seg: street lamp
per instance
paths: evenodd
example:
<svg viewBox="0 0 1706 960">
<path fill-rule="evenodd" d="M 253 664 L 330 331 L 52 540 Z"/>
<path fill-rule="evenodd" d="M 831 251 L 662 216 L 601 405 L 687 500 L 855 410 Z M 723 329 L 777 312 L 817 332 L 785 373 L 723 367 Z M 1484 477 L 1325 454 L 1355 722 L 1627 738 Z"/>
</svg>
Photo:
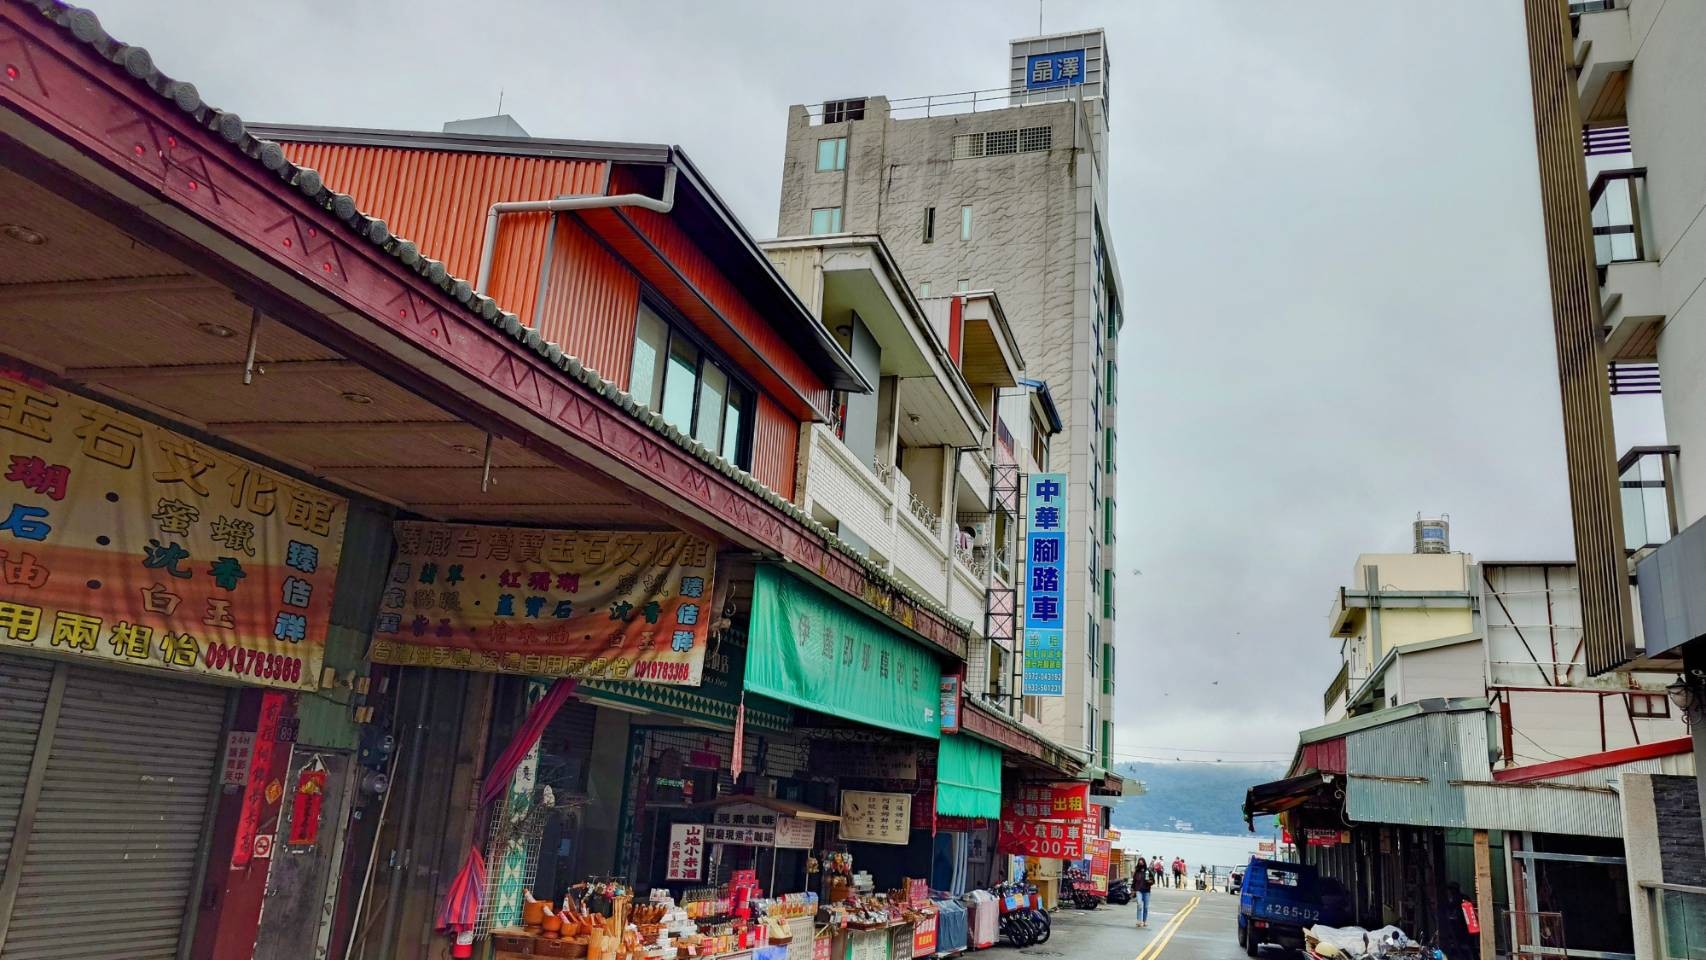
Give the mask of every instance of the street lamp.
<svg viewBox="0 0 1706 960">
<path fill-rule="evenodd" d="M 1666 688 L 1667 695 L 1673 704 L 1679 709 L 1685 722 L 1692 723 L 1696 712 L 1706 708 L 1706 671 L 1692 669 L 1685 672 Z"/>
</svg>

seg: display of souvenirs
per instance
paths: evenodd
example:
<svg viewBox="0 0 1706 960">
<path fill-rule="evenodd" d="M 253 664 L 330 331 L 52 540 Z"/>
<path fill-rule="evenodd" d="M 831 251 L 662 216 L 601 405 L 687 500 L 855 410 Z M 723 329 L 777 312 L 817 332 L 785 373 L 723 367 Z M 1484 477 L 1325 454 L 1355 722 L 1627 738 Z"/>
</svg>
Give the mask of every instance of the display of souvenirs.
<svg viewBox="0 0 1706 960">
<path fill-rule="evenodd" d="M 523 891 L 522 927 L 493 930 L 493 946 L 499 960 L 517 956 L 584 957 L 588 960 L 640 960 L 651 953 L 637 924 L 630 921 L 639 916 L 649 921 L 667 912 L 647 903 L 631 909 L 631 898 L 622 884 L 608 882 L 578 884 L 560 909 L 554 903 L 534 898 L 530 891 Z M 610 908 L 608 914 L 590 908 L 594 905 Z"/>
<path fill-rule="evenodd" d="M 887 926 L 904 920 L 904 913 L 900 905 L 889 901 L 886 895 L 865 896 L 853 901 L 829 905 L 827 909 L 830 926 L 858 929 L 874 929 Z"/>
<path fill-rule="evenodd" d="M 689 918 L 695 920 L 723 917 L 730 915 L 733 909 L 733 901 L 718 888 L 692 888 L 682 891 L 681 905 Z"/>
<path fill-rule="evenodd" d="M 789 893 L 779 898 L 755 900 L 752 905 L 766 918 L 786 920 L 802 917 L 815 917 L 818 909 L 818 898 L 816 893 Z"/>
</svg>

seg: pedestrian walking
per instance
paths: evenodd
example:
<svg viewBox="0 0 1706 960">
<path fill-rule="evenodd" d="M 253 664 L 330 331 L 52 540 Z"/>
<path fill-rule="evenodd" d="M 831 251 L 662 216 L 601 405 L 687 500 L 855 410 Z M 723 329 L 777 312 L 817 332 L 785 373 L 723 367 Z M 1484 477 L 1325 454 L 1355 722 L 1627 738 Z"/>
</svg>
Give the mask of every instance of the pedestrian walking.
<svg viewBox="0 0 1706 960">
<path fill-rule="evenodd" d="M 1185 887 L 1187 868 L 1186 863 L 1183 858 L 1175 858 L 1172 864 L 1174 884 L 1175 888 L 1183 889 Z"/>
<path fill-rule="evenodd" d="M 1163 862 L 1158 855 L 1151 864 L 1152 878 L 1153 883 L 1160 885 L 1165 885 L 1165 878 L 1163 870 Z"/>
<path fill-rule="evenodd" d="M 1133 889 L 1137 903 L 1136 912 L 1136 927 L 1147 927 L 1151 892 L 1155 874 L 1150 870 L 1151 865 L 1139 859 L 1133 878 Z"/>
</svg>

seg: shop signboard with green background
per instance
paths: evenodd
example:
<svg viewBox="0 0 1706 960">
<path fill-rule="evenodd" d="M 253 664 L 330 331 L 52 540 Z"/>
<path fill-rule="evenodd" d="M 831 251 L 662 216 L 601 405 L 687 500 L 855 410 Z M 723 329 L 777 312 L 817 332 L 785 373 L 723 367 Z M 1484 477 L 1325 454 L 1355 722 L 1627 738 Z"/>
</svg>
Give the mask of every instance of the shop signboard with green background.
<svg viewBox="0 0 1706 960">
<path fill-rule="evenodd" d="M 760 566 L 755 572 L 745 683 L 746 689 L 792 705 L 928 739 L 939 739 L 940 665 L 924 648 L 830 595 L 770 566 Z"/>
<path fill-rule="evenodd" d="M 755 572 L 745 679 L 746 690 L 782 702 L 874 726 L 939 742 L 935 812 L 942 816 L 997 817 L 1000 813 L 1001 758 L 1000 749 L 965 735 L 942 732 L 940 715 L 942 670 L 933 655 L 907 637 L 823 591 L 773 567 L 760 566 Z"/>
</svg>

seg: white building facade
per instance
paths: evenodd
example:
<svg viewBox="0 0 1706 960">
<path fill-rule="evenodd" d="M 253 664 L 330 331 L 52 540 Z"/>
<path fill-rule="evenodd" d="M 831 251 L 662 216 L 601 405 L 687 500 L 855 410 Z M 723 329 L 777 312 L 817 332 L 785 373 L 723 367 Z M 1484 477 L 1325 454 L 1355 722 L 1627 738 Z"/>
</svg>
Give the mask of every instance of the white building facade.
<svg viewBox="0 0 1706 960">
<path fill-rule="evenodd" d="M 1123 296 L 1108 227 L 1108 60 L 1101 30 L 1013 41 L 1006 87 L 974 94 L 892 100 L 872 96 L 790 108 L 779 222 L 780 234 L 880 233 L 922 299 L 987 289 L 997 292 L 1024 352 L 1026 379 L 1047 383 L 1063 424 L 1038 468 L 1068 475 L 1068 507 L 1063 696 L 1038 697 L 1031 705 L 1047 735 L 1111 766 L 1115 647 L 1115 508 L 1117 336 L 1123 321 Z"/>
</svg>

